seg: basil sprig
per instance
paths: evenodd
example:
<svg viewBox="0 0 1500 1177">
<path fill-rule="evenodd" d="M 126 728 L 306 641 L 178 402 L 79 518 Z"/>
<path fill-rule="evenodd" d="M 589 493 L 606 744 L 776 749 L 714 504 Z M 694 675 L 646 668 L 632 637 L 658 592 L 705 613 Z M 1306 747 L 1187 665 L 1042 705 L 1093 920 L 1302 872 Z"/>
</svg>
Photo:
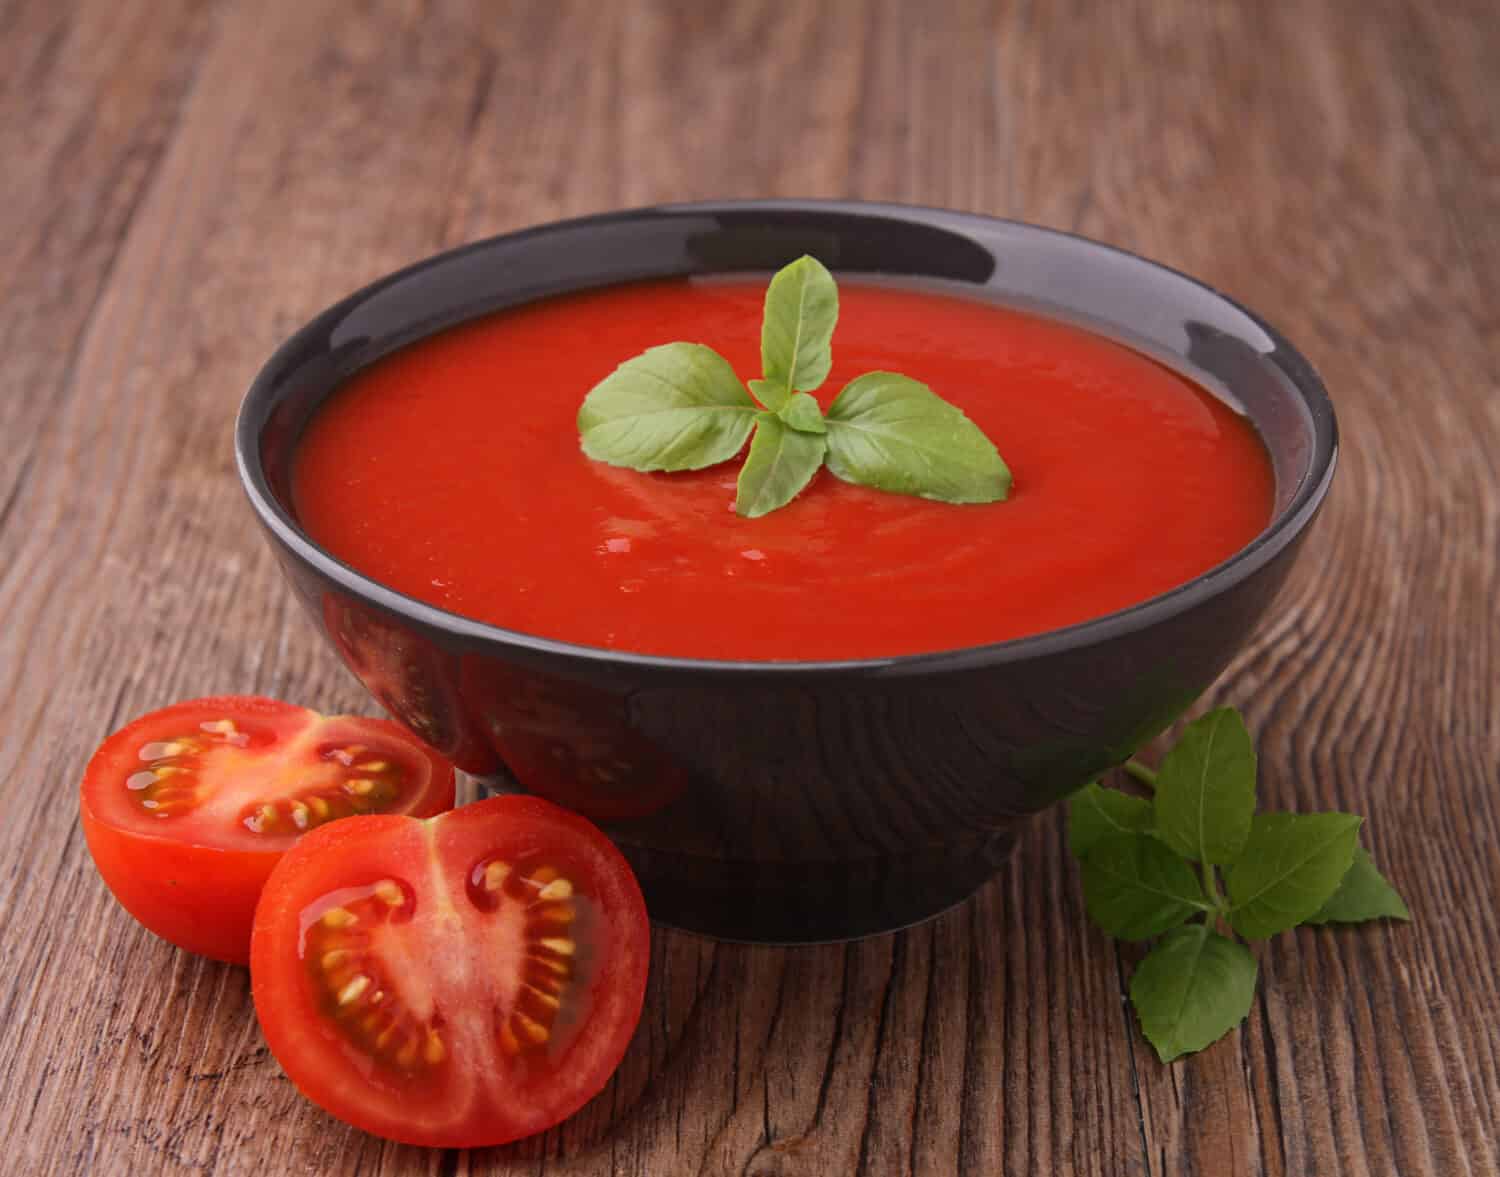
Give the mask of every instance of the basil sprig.
<svg viewBox="0 0 1500 1177">
<path fill-rule="evenodd" d="M 1203 1049 L 1236 1027 L 1249 1014 L 1257 978 L 1257 962 L 1246 946 L 1218 929 L 1221 923 L 1244 940 L 1262 939 L 1302 924 L 1410 918 L 1405 903 L 1357 843 L 1362 818 L 1344 813 L 1255 813 L 1256 755 L 1241 716 L 1232 709 L 1219 709 L 1193 722 L 1155 771 L 1133 759 L 1125 770 L 1155 791 L 1149 800 L 1091 782 L 1069 804 L 1069 845 L 1081 863 L 1086 907 L 1096 925 L 1123 941 L 1160 938 L 1134 971 L 1129 992 L 1146 1036 L 1164 1062 Z M 1216 867 L 1224 870 L 1225 890 L 1221 891 Z"/>
<path fill-rule="evenodd" d="M 678 342 L 656 346 L 624 362 L 588 393 L 577 418 L 583 452 L 593 460 L 640 471 L 696 470 L 728 460 L 752 439 L 738 479 L 735 509 L 743 517 L 757 517 L 783 506 L 802 491 L 825 464 L 835 476 L 855 484 L 952 503 L 982 503 L 1006 499 L 1012 476 L 992 443 L 961 411 L 916 380 L 895 373 L 871 372 L 852 381 L 835 397 L 826 416 L 811 393 L 826 381 L 832 365 L 831 340 L 839 315 L 837 285 L 826 267 L 805 255 L 777 272 L 767 290 L 762 326 L 762 376 L 743 386 L 727 361 L 703 344 Z"/>
</svg>

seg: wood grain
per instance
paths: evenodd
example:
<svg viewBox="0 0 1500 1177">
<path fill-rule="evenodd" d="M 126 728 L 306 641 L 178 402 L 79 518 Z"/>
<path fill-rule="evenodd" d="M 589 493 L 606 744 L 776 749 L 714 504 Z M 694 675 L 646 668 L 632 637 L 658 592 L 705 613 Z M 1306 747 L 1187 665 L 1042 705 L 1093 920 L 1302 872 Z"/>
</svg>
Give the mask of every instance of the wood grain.
<svg viewBox="0 0 1500 1177">
<path fill-rule="evenodd" d="M 0 1129 L 6 1173 L 1067 1174 L 1500 1174 L 1500 1129 L 1500 621 L 1500 26 L 1491 3 L 1226 2 L 837 4 L 392 0 L 13 0 L 0 6 L 0 356 Z M 242 971 L 179 954 L 135 927 L 103 890 L 77 834 L 74 788 L 91 748 L 124 719 L 176 698 L 219 691 L 268 692 L 339 710 L 368 704 L 296 611 L 241 502 L 228 436 L 240 392 L 276 342 L 312 311 L 381 272 L 456 242 L 556 217 L 657 200 L 769 195 L 853 196 L 948 205 L 1073 229 L 1184 268 L 1273 317 L 1317 362 L 1337 402 L 1345 445 L 1339 482 L 1276 614 L 1213 692 L 1245 709 L 1259 738 L 1264 788 L 1276 805 L 1363 811 L 1372 850 L 1412 903 L 1412 927 L 1300 931 L 1258 948 L 1263 978 L 1254 1014 L 1226 1043 L 1167 1069 L 1153 1060 L 1122 999 L 1136 950 L 1118 949 L 1087 926 L 1057 813 L 1038 820 L 1007 870 L 971 902 L 922 928 L 848 946 L 778 951 L 658 934 L 644 1021 L 616 1080 L 584 1113 L 540 1138 L 499 1150 L 445 1154 L 389 1145 L 330 1120 L 299 1097 L 264 1050 Z"/>
</svg>

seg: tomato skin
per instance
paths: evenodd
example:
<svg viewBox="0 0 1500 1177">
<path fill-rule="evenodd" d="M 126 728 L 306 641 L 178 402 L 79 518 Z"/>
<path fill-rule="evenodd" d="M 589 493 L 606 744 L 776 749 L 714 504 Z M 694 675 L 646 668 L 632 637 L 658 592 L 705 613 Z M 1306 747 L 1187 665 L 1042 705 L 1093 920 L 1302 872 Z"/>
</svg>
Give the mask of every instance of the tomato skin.
<svg viewBox="0 0 1500 1177">
<path fill-rule="evenodd" d="M 106 885 L 127 912 L 150 931 L 185 950 L 230 963 L 248 965 L 251 928 L 260 891 L 292 839 L 264 838 L 261 845 L 241 830 L 228 830 L 218 839 L 200 823 L 185 826 L 182 819 L 155 826 L 120 797 L 125 777 L 141 768 L 140 746 L 207 718 L 230 716 L 280 731 L 296 732 L 312 725 L 339 725 L 340 732 L 365 734 L 385 747 L 402 749 L 427 779 L 411 802 L 412 812 L 424 816 L 451 808 L 454 798 L 453 768 L 388 720 L 321 716 L 305 708 L 264 698 L 225 696 L 186 701 L 143 715 L 105 739 L 88 763 L 80 789 L 80 819 L 88 849 Z"/>
<path fill-rule="evenodd" d="M 296 1087 L 325 1111 L 368 1132 L 400 1142 L 437 1147 L 481 1147 L 503 1144 L 544 1130 L 576 1112 L 605 1086 L 629 1046 L 641 1014 L 649 961 L 649 923 L 639 885 L 618 850 L 587 820 L 537 797 L 510 795 L 480 801 L 424 821 L 381 815 L 346 819 L 308 834 L 274 869 L 257 909 L 251 955 L 252 994 L 266 1043 Z M 434 898 L 431 881 L 441 873 L 459 880 L 488 846 L 564 864 L 601 913 L 583 953 L 594 962 L 582 990 L 569 998 L 580 1020 L 560 1055 L 532 1071 L 483 1066 L 462 1053 L 463 1038 L 450 1047 L 453 1067 L 427 1083 L 385 1070 L 338 1035 L 326 991 L 320 995 L 312 978 L 309 917 L 322 895 L 341 894 L 391 876 L 415 881 L 414 907 L 448 911 L 446 917 L 427 917 L 447 935 L 439 950 L 405 957 L 423 962 L 420 990 L 444 993 L 445 981 L 488 978 L 483 916 L 452 913 L 452 892 Z M 463 1008 L 453 994 L 442 1008 L 451 1027 L 463 1022 L 467 1013 L 487 1017 L 492 1003 L 487 992 Z M 384 982 L 400 991 L 401 975 Z"/>
<path fill-rule="evenodd" d="M 82 822 L 86 841 L 99 872 L 121 906 L 148 930 L 184 950 L 229 963 L 243 965 L 249 963 L 249 936 L 257 899 L 281 854 L 218 850 L 145 834 L 129 834 L 102 823 L 85 807 Z M 218 903 L 211 907 L 200 900 L 203 894 L 218 894 Z"/>
</svg>

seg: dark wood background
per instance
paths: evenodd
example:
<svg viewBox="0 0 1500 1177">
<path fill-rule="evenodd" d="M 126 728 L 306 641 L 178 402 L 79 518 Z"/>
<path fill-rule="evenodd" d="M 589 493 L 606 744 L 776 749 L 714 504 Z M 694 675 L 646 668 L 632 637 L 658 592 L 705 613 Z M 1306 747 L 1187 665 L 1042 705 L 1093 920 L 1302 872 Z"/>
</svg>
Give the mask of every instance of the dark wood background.
<svg viewBox="0 0 1500 1177">
<path fill-rule="evenodd" d="M 1500 1171 L 1500 693 L 1495 685 L 1500 638 L 1500 12 L 1492 2 L 1065 3 L 375 2 L 371 0 L 0 0 L 0 1169 L 7 1173 L 1055 1174 L 1492 1175 Z M 1338 483 L 1277 612 L 1213 692 L 1249 713 L 1272 803 L 1365 812 L 1369 843 L 1416 913 L 1411 927 L 1297 931 L 1258 948 L 1264 980 L 1245 1028 L 1201 1056 L 1163 1068 L 1139 1037 L 1121 993 L 1135 958 L 1088 927 L 1056 812 L 1038 819 L 1010 866 L 971 902 L 925 927 L 841 948 L 760 950 L 659 933 L 643 1024 L 615 1081 L 579 1116 L 545 1136 L 497 1151 L 445 1154 L 389 1145 L 331 1120 L 299 1097 L 262 1045 L 244 971 L 185 956 L 139 930 L 105 893 L 78 833 L 75 788 L 90 750 L 124 719 L 182 696 L 265 692 L 333 710 L 369 705 L 293 604 L 242 500 L 231 463 L 230 424 L 243 389 L 274 345 L 311 312 L 375 276 L 447 245 L 562 216 L 664 200 L 771 195 L 851 196 L 955 206 L 1078 231 L 1188 270 L 1274 318 L 1319 365 L 1338 406 L 1346 445 Z"/>
</svg>

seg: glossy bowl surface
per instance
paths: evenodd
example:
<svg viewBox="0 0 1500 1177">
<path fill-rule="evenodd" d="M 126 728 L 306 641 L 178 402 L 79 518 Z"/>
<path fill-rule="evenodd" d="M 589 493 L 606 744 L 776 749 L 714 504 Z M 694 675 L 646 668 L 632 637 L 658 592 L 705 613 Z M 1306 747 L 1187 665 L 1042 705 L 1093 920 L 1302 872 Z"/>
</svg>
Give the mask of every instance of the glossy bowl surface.
<svg viewBox="0 0 1500 1177">
<path fill-rule="evenodd" d="M 1338 439 L 1332 406 L 1313 368 L 1269 325 L 1228 298 L 1179 273 L 1095 242 L 1031 226 L 942 210 L 845 202 L 770 201 L 664 206 L 547 225 L 446 252 L 380 280 L 320 314 L 274 353 L 246 395 L 236 427 L 236 456 L 245 491 L 294 590 L 351 669 L 390 712 L 493 789 L 530 788 L 596 818 L 632 860 L 655 920 L 723 938 L 780 942 L 835 940 L 889 930 L 933 915 L 968 896 L 1003 862 L 1024 822 L 1161 732 L 1221 671 L 1269 606 L 1333 477 Z M 1182 586 L 1127 610 L 1035 637 L 940 653 L 842 662 L 733 662 L 630 654 L 554 641 L 463 618 L 393 591 L 333 558 L 300 528 L 289 506 L 289 468 L 299 435 L 319 404 L 349 376 L 400 347 L 480 315 L 555 294 L 646 278 L 771 270 L 810 252 L 841 276 L 915 279 L 1052 314 L 1126 342 L 1238 404 L 1258 428 L 1275 468 L 1276 508 L 1267 529 L 1229 560 Z"/>
</svg>

